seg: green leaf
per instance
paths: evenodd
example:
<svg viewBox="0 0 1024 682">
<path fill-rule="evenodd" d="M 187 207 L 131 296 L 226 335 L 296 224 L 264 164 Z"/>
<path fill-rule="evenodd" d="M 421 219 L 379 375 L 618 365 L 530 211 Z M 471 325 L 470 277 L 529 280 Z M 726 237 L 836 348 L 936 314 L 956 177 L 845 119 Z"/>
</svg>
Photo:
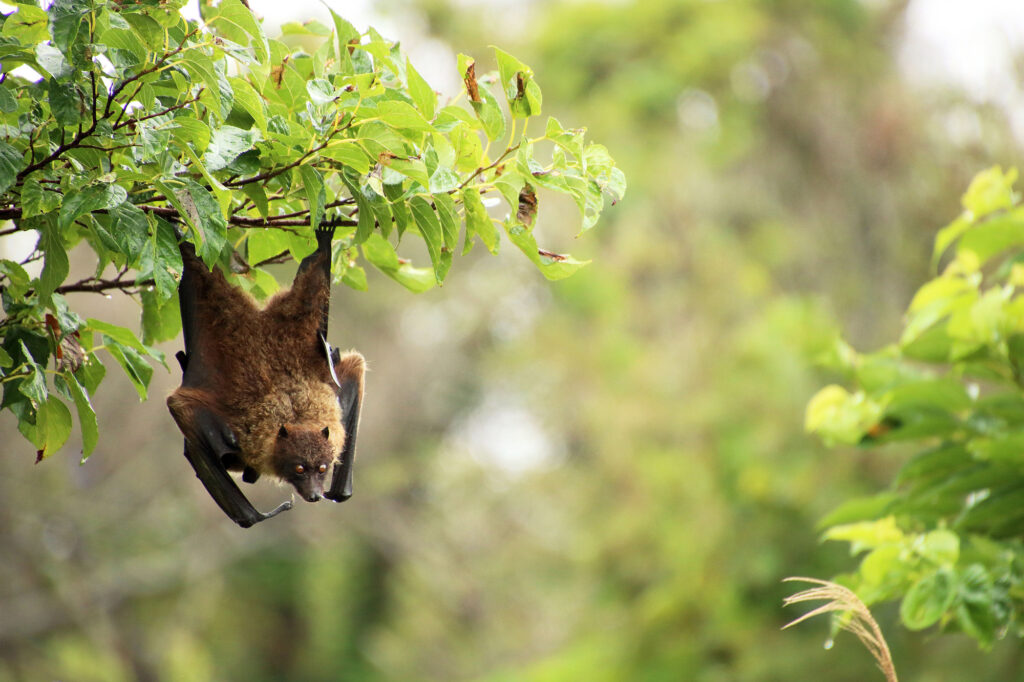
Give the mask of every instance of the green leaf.
<svg viewBox="0 0 1024 682">
<path fill-rule="evenodd" d="M 258 183 L 247 183 L 240 188 L 246 196 L 253 201 L 254 205 L 259 213 L 261 217 L 265 219 L 269 217 L 269 204 L 268 199 L 262 185 Z"/>
<path fill-rule="evenodd" d="M 506 121 L 498 101 L 487 88 L 480 88 L 479 92 L 481 101 L 471 101 L 471 105 L 482 125 L 485 133 L 489 139 L 493 141 L 502 137 L 506 130 Z"/>
<path fill-rule="evenodd" d="M 74 126 L 81 121 L 87 109 L 82 91 L 78 87 L 75 83 L 62 83 L 55 80 L 48 80 L 47 85 L 48 97 L 51 111 L 60 126 Z"/>
<path fill-rule="evenodd" d="M 19 340 L 19 346 L 28 367 L 29 376 L 22 380 L 18 387 L 19 392 L 30 400 L 34 407 L 39 408 L 45 401 L 48 393 L 43 368 L 34 358 L 24 341 Z"/>
<path fill-rule="evenodd" d="M 36 45 L 35 49 L 36 61 L 40 67 L 49 74 L 53 78 L 61 78 L 71 74 L 73 70 L 66 60 L 63 53 L 55 47 L 49 44 L 41 43 Z"/>
<path fill-rule="evenodd" d="M 341 91 L 335 88 L 328 80 L 318 78 L 306 82 L 306 89 L 311 101 L 316 105 L 327 105 L 332 103 L 340 97 Z"/>
<path fill-rule="evenodd" d="M 351 288 L 360 291 L 368 291 L 368 285 L 366 273 L 362 267 L 352 265 L 345 268 L 342 277 L 342 282 Z"/>
<path fill-rule="evenodd" d="M 557 119 L 553 117 L 549 117 L 546 124 L 545 137 L 551 140 L 556 144 L 577 158 L 582 160 L 584 153 L 584 131 L 581 129 L 576 129 L 566 130 Z"/>
<path fill-rule="evenodd" d="M 854 444 L 860 441 L 866 432 L 880 421 L 884 413 L 884 406 L 868 397 L 862 392 L 851 394 L 841 386 L 833 384 L 820 390 L 807 405 L 805 416 L 805 429 L 809 432 L 816 432 L 828 443 L 839 443 Z"/>
<path fill-rule="evenodd" d="M 76 407 L 83 442 L 82 457 L 83 462 L 93 451 L 98 441 L 98 426 L 97 417 L 88 394 L 75 376 L 67 372 L 64 376 L 68 388 Z"/>
<path fill-rule="evenodd" d="M 361 245 L 365 259 L 390 277 L 415 293 L 421 293 L 433 287 L 436 282 L 436 276 L 433 270 L 426 268 L 414 268 L 410 263 L 401 261 L 391 244 L 379 234 L 374 233 Z"/>
<path fill-rule="evenodd" d="M 87 187 L 81 191 L 66 194 L 59 214 L 58 225 L 62 231 L 67 229 L 81 216 L 94 211 L 113 208 L 124 202 L 128 195 L 124 188 L 116 184 L 95 184 Z"/>
<path fill-rule="evenodd" d="M 343 174 L 342 179 L 349 191 L 351 197 L 356 201 L 357 209 L 357 225 L 354 243 L 359 244 L 363 242 L 373 233 L 375 225 L 375 220 L 373 210 L 368 200 L 358 185 L 358 178 L 353 178 L 348 174 Z"/>
<path fill-rule="evenodd" d="M 586 265 L 591 261 L 579 261 L 570 256 L 540 250 L 535 239 L 530 231 L 520 223 L 511 221 L 505 224 L 506 233 L 511 241 L 528 257 L 547 279 L 553 281 L 563 279 L 572 275 L 582 267 Z"/>
<path fill-rule="evenodd" d="M 408 135 L 408 131 L 416 131 L 431 132 L 433 128 L 423 115 L 411 105 L 402 101 L 383 101 L 378 104 L 378 113 L 382 121 L 404 135 Z"/>
<path fill-rule="evenodd" d="M 427 121 L 433 120 L 435 114 L 435 110 L 437 99 L 437 95 L 427 82 L 416 70 L 411 61 L 406 59 L 406 74 L 408 82 L 409 93 L 417 107 Z"/>
<path fill-rule="evenodd" d="M 118 13 L 106 11 L 105 16 L 111 18 L 111 27 L 97 35 L 98 41 L 112 48 L 130 53 L 137 63 L 144 63 L 149 59 L 152 53 L 139 33 L 132 28 L 131 24 L 121 18 Z"/>
<path fill-rule="evenodd" d="M 183 269 L 182 261 L 178 245 L 178 240 L 173 229 L 168 222 L 157 219 L 156 228 L 150 236 L 146 249 L 147 257 L 151 259 L 152 265 L 152 274 L 155 281 L 155 288 L 161 298 L 165 300 L 171 297 L 177 290 L 178 279 Z"/>
<path fill-rule="evenodd" d="M 106 373 L 106 369 L 95 353 L 89 353 L 83 365 L 74 373 L 76 378 L 90 395 L 95 394 Z"/>
<path fill-rule="evenodd" d="M 156 290 L 147 288 L 141 292 L 143 341 L 146 345 L 174 339 L 181 331 L 181 321 L 178 297 L 173 295 L 163 299 Z"/>
<path fill-rule="evenodd" d="M 146 14 L 136 12 L 120 13 L 120 15 L 153 52 L 163 52 L 167 46 L 165 39 L 165 31 L 156 21 Z"/>
<path fill-rule="evenodd" d="M 210 95 L 210 99 L 204 97 L 204 101 L 209 101 L 213 106 L 213 111 L 217 113 L 222 121 L 226 119 L 231 110 L 233 102 L 233 92 L 230 84 L 226 77 L 218 71 L 210 58 L 197 51 L 188 51 L 188 56 L 183 57 L 180 62 L 190 73 L 194 79 L 202 81 Z"/>
<path fill-rule="evenodd" d="M 205 123 L 192 118 L 182 116 L 173 120 L 174 127 L 171 128 L 171 133 L 175 139 L 185 145 L 190 145 L 199 154 L 204 154 L 210 142 L 211 136 L 210 127 Z"/>
<path fill-rule="evenodd" d="M 108 210 L 112 223 L 113 237 L 121 252 L 126 255 L 129 263 L 135 262 L 143 252 L 149 237 L 149 221 L 145 213 L 132 203 L 126 201 Z"/>
<path fill-rule="evenodd" d="M 14 96 L 11 92 L 9 88 L 0 86 L 0 112 L 5 113 L 12 113 L 18 109 L 18 103 Z"/>
<path fill-rule="evenodd" d="M 466 173 L 472 172 L 483 165 L 483 148 L 478 132 L 466 124 L 460 121 L 450 132 L 450 138 L 455 157 L 455 166 L 456 170 Z"/>
<path fill-rule="evenodd" d="M 60 207 L 62 198 L 60 193 L 56 191 L 48 191 L 34 176 L 37 174 L 33 174 L 23 182 L 21 193 L 22 209 L 22 218 L 28 218 L 50 212 Z"/>
<path fill-rule="evenodd" d="M 851 499 L 843 503 L 820 520 L 817 525 L 819 529 L 862 521 L 873 521 L 884 515 L 897 497 L 893 494 L 882 493 L 877 495 Z"/>
<path fill-rule="evenodd" d="M 957 259 L 969 271 L 974 271 L 980 268 L 994 256 L 1010 248 L 1024 245 L 1024 210 L 1019 209 L 1012 212 L 994 217 L 975 227 L 962 236 L 957 246 Z"/>
<path fill-rule="evenodd" d="M 393 185 L 387 184 L 383 186 L 384 194 L 389 203 L 390 211 L 393 216 L 396 227 L 400 239 L 412 222 L 412 215 L 406 202 L 402 183 Z"/>
<path fill-rule="evenodd" d="M 25 166 L 23 154 L 6 142 L 0 141 L 0 194 L 5 193 L 13 186 L 18 174 Z"/>
<path fill-rule="evenodd" d="M 328 8 L 332 17 L 335 29 L 336 41 L 336 58 L 340 62 L 348 58 L 348 52 L 347 48 L 348 44 L 354 41 L 359 42 L 360 34 L 349 22 L 340 16 L 332 9 Z"/>
<path fill-rule="evenodd" d="M 266 114 L 266 106 L 263 100 L 252 85 L 248 81 L 238 77 L 229 77 L 228 80 L 232 87 L 234 95 L 234 102 L 251 116 L 257 127 L 266 139 L 268 133 L 268 124 Z"/>
<path fill-rule="evenodd" d="M 209 265 L 213 265 L 227 245 L 227 222 L 215 197 L 206 189 L 191 179 L 185 179 L 185 189 L 177 193 L 177 197 L 185 209 L 202 230 L 203 240 L 199 250 L 201 258 Z"/>
<path fill-rule="evenodd" d="M 495 47 L 494 50 L 499 69 L 500 80 L 510 111 L 515 118 L 522 118 L 539 115 L 541 111 L 542 95 L 539 87 L 533 79 L 533 73 L 531 69 L 513 56 Z"/>
<path fill-rule="evenodd" d="M 8 292 L 15 297 L 24 295 L 29 286 L 31 278 L 21 265 L 16 262 L 2 258 L 0 261 L 0 275 L 5 276 L 8 280 L 6 287 Z"/>
<path fill-rule="evenodd" d="M 823 540 L 844 541 L 851 543 L 851 553 L 856 554 L 865 550 L 903 541 L 905 537 L 904 533 L 898 528 L 893 517 L 889 516 L 882 519 L 846 524 L 829 528 L 823 536 Z"/>
<path fill-rule="evenodd" d="M 417 159 L 386 158 L 381 160 L 382 165 L 386 167 L 394 170 L 422 185 L 424 190 L 428 189 L 431 183 L 424 163 Z"/>
<path fill-rule="evenodd" d="M 1016 168 L 1012 168 L 1004 173 L 1000 166 L 994 166 L 976 175 L 962 198 L 963 207 L 972 213 L 974 218 L 980 218 L 1001 209 L 1008 209 L 1016 203 L 1017 197 L 1012 185 L 1017 181 L 1018 173 Z"/>
<path fill-rule="evenodd" d="M 118 344 L 157 358 L 162 360 L 162 354 L 144 345 L 129 329 L 93 318 L 88 318 L 85 322 L 85 328 L 103 334 L 105 338 Z"/>
<path fill-rule="evenodd" d="M 249 230 L 246 234 L 246 251 L 248 260 L 251 265 L 255 265 L 289 250 L 290 244 L 287 233 L 277 230 Z"/>
<path fill-rule="evenodd" d="M 401 263 L 399 258 L 393 246 L 384 238 L 380 235 L 375 233 L 368 238 L 362 245 L 363 254 L 366 260 L 383 271 L 390 270 L 395 270 L 399 268 Z"/>
<path fill-rule="evenodd" d="M 458 240 L 460 222 L 457 210 L 452 197 L 446 193 L 433 194 L 434 205 L 441 224 L 445 247 L 451 250 L 455 250 Z"/>
<path fill-rule="evenodd" d="M 55 225 L 53 220 L 46 220 L 42 229 L 38 248 L 44 253 L 44 266 L 39 278 L 37 292 L 42 300 L 46 300 L 65 279 L 69 273 L 69 262 L 66 248 L 61 237 L 60 229 Z"/>
<path fill-rule="evenodd" d="M 357 140 L 335 140 L 319 152 L 321 156 L 338 161 L 345 167 L 350 169 L 355 173 L 361 176 L 366 175 L 372 166 L 371 161 L 364 150 L 359 145 Z"/>
<path fill-rule="evenodd" d="M 31 4 L 22 3 L 17 5 L 17 12 L 8 16 L 3 24 L 0 34 L 16 38 L 23 45 L 34 45 L 50 39 L 48 17 L 46 11 Z"/>
<path fill-rule="evenodd" d="M 496 254 L 498 250 L 499 234 L 483 203 L 479 191 L 471 186 L 464 188 L 461 194 L 466 216 L 466 229 L 464 253 L 468 251 L 472 243 L 472 238 L 475 234 L 492 254 Z"/>
<path fill-rule="evenodd" d="M 251 149 L 260 138 L 259 130 L 245 130 L 229 125 L 224 125 L 213 130 L 210 142 L 203 157 L 203 161 L 209 172 L 216 172 L 229 164 L 242 153 Z"/>
<path fill-rule="evenodd" d="M 438 284 L 442 283 L 451 265 L 452 259 L 452 252 L 444 247 L 442 227 L 438 218 L 429 202 L 421 196 L 415 195 L 408 201 L 415 222 L 426 244 L 429 256 L 434 269 L 435 277 Z"/>
<path fill-rule="evenodd" d="M 123 344 L 104 334 L 102 338 L 106 349 L 122 368 L 139 395 L 140 401 L 145 401 L 147 397 L 147 388 L 153 372 L 152 368 L 135 348 Z"/>
<path fill-rule="evenodd" d="M 943 568 L 917 581 L 907 592 L 900 605 L 900 616 L 905 626 L 912 630 L 922 630 L 936 623 L 953 604 L 956 596 L 956 586 L 954 574 L 947 568 Z"/>
<path fill-rule="evenodd" d="M 956 533 L 945 529 L 939 529 L 928 532 L 924 535 L 920 542 L 918 550 L 921 555 L 934 565 L 954 567 L 959 559 L 960 553 L 960 538 Z"/>
<path fill-rule="evenodd" d="M 83 0 L 55 0 L 48 10 L 50 32 L 53 42 L 60 51 L 67 52 L 70 45 L 76 38 L 85 16 L 90 10 L 89 4 Z"/>
<path fill-rule="evenodd" d="M 216 6 L 206 6 L 206 23 L 219 33 L 233 42 L 253 48 L 258 62 L 265 64 L 269 58 L 269 45 L 260 23 L 249 9 L 239 0 L 225 0 Z"/>
<path fill-rule="evenodd" d="M 71 414 L 67 407 L 56 396 L 50 395 L 39 408 L 36 415 L 36 439 L 35 443 L 39 450 L 37 454 L 37 461 L 46 458 L 59 450 L 67 440 L 70 434 L 72 426 Z"/>
<path fill-rule="evenodd" d="M 301 179 L 302 177 L 303 189 L 309 206 L 311 227 L 316 230 L 324 217 L 324 208 L 326 201 L 325 189 L 323 179 L 319 172 L 311 166 L 304 165 L 299 168 Z"/>
</svg>

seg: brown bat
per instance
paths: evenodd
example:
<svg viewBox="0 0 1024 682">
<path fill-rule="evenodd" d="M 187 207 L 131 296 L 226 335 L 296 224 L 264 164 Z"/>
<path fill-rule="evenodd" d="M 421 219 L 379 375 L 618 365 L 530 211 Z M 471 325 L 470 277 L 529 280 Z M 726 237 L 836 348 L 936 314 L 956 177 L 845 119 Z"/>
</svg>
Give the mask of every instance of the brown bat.
<svg viewBox="0 0 1024 682">
<path fill-rule="evenodd" d="M 262 310 L 246 292 L 229 284 L 219 270 L 210 271 L 198 257 L 191 242 L 179 242 L 185 270 L 179 288 L 185 350 L 176 354 L 183 371 L 183 381 L 166 402 L 185 439 L 185 455 L 211 496 L 231 519 L 245 528 L 291 508 L 290 501 L 265 514 L 254 509 L 227 471 L 242 471 L 242 481 L 254 483 L 262 474 L 290 484 L 306 501 L 315 502 L 324 497 L 341 503 L 352 495 L 352 471 L 363 390 L 365 362 L 359 352 L 341 354 L 327 343 L 332 228 L 317 230 L 317 250 L 301 262 L 291 289 L 276 294 Z M 328 472 L 333 478 L 325 493 Z"/>
</svg>

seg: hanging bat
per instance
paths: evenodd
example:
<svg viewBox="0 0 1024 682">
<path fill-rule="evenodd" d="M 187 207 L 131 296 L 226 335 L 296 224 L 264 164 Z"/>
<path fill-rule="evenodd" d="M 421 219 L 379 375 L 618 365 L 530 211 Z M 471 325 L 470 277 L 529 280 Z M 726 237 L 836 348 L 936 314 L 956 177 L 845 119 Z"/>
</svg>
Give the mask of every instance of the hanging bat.
<svg viewBox="0 0 1024 682">
<path fill-rule="evenodd" d="M 291 289 L 276 294 L 262 310 L 247 293 L 228 283 L 219 269 L 209 270 L 197 256 L 193 245 L 182 239 L 179 246 L 184 266 L 179 292 L 185 350 L 176 356 L 183 370 L 182 385 L 167 398 L 168 408 L 185 438 L 184 453 L 204 486 L 223 511 L 239 525 L 245 528 L 292 508 L 289 500 L 266 514 L 255 509 L 227 471 L 240 471 L 244 482 L 252 483 L 264 475 L 292 485 L 302 498 L 312 503 L 324 497 L 340 503 L 352 495 L 352 471 L 364 381 L 364 358 L 356 351 L 342 355 L 327 343 L 332 227 L 316 231 L 317 250 L 301 262 Z M 324 492 L 329 471 L 332 477 L 329 488 Z"/>
</svg>

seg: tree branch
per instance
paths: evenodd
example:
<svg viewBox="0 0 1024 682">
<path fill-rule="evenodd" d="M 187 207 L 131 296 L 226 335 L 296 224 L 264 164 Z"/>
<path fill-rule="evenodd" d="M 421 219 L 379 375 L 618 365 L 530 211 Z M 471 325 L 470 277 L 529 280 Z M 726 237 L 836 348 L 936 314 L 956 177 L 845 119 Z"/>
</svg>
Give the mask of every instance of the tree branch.
<svg viewBox="0 0 1024 682">
<path fill-rule="evenodd" d="M 305 153 L 295 161 L 280 168 L 262 173 L 252 177 L 224 183 L 226 187 L 234 188 L 271 179 L 300 165 L 310 156 L 324 149 L 330 141 L 330 138 L 322 144 L 310 150 Z"/>
<path fill-rule="evenodd" d="M 76 292 L 100 293 L 105 291 L 114 289 L 123 291 L 139 287 L 149 286 L 155 284 L 153 279 L 106 280 L 94 278 L 87 278 L 74 283 L 57 287 L 54 292 L 62 294 Z"/>
<path fill-rule="evenodd" d="M 479 167 L 458 186 L 458 190 L 462 190 L 464 188 L 477 177 L 481 174 L 498 166 L 511 153 L 517 150 L 520 146 L 520 144 L 516 144 L 515 146 L 507 148 L 505 151 L 497 160 L 485 167 Z"/>
<path fill-rule="evenodd" d="M 146 76 L 159 70 L 172 57 L 178 54 L 184 50 L 189 40 L 199 30 L 196 28 L 186 34 L 176 49 L 163 55 L 154 65 L 123 81 L 118 85 L 112 89 L 107 101 L 104 118 L 108 117 L 111 113 L 111 105 L 119 94 L 130 84 Z"/>
<path fill-rule="evenodd" d="M 205 88 L 201 88 L 193 98 L 174 105 L 162 111 L 144 116 L 139 118 L 130 118 L 122 122 L 119 116 L 113 127 L 115 131 L 123 127 L 136 123 L 164 115 L 187 106 L 198 101 Z"/>
</svg>

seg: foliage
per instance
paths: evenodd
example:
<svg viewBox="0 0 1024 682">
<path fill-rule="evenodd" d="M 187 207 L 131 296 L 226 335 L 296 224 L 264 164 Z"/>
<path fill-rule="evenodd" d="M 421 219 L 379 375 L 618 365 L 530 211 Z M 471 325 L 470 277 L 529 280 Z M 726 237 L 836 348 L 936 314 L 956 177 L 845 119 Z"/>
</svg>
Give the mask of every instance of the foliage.
<svg viewBox="0 0 1024 682">
<path fill-rule="evenodd" d="M 585 142 L 583 129 L 565 128 L 552 117 L 532 136 L 526 128 L 541 112 L 542 95 L 530 67 L 496 48 L 497 73 L 477 76 L 473 58 L 459 55 L 464 101 L 444 104 L 399 48 L 371 29 L 363 35 L 332 11 L 333 28 L 314 22 L 286 25 L 281 41 L 268 39 L 258 18 L 239 0 L 203 5 L 204 22 L 188 21 L 178 12 L 186 0 L 56 0 L 46 8 L 24 1 L 0 23 L 0 47 L 4 70 L 0 80 L 0 217 L 14 222 L 4 235 L 24 230 L 39 233 L 37 248 L 24 262 L 0 261 L 5 318 L 0 323 L 0 374 L 4 387 L 2 406 L 17 414 L 20 431 L 45 458 L 61 447 L 71 432 L 71 403 L 78 413 L 85 457 L 97 446 L 98 430 L 91 399 L 105 374 L 100 350 L 120 364 L 143 400 L 153 371 L 149 363 L 165 359 L 151 344 L 174 337 L 180 329 L 175 289 L 181 266 L 173 223 L 181 224 L 207 264 L 232 268 L 235 282 L 262 298 L 278 287 L 262 266 L 311 253 L 313 228 L 335 225 L 334 270 L 336 278 L 355 289 L 366 289 L 365 260 L 412 291 L 421 292 L 443 282 L 459 246 L 460 225 L 465 223 L 462 254 L 478 240 L 494 253 L 499 247 L 499 228 L 550 280 L 568 276 L 585 263 L 538 248 L 534 234 L 538 190 L 568 194 L 579 208 L 584 232 L 596 223 L 607 196 L 615 202 L 625 191 L 625 179 L 603 146 Z M 102 320 L 81 318 L 68 304 L 66 293 L 113 289 L 136 293 L 142 305 L 142 336 Z M 96 253 L 94 274 L 69 284 L 69 250 L 81 243 Z M 396 252 L 407 232 L 422 240 L 431 267 L 418 267 Z M 491 195 L 508 203 L 508 215 L 499 221 L 487 213 Z M 288 39 L 313 40 L 318 46 L 311 54 L 290 46 Z M 35 81 L 10 69 L 21 64 L 43 76 Z M 24 265 L 41 257 L 39 276 L 30 276 Z"/>
<path fill-rule="evenodd" d="M 860 355 L 840 340 L 828 356 L 826 364 L 844 373 L 850 389 L 835 385 L 823 387 L 807 406 L 806 427 L 832 444 L 855 444 L 872 448 L 893 442 L 917 451 L 903 466 L 887 492 L 843 504 L 823 521 L 825 539 L 850 542 L 852 554 L 863 555 L 857 572 L 842 578 L 868 604 L 899 599 L 902 624 L 915 631 L 932 626 L 965 632 L 986 647 L 1009 632 L 1019 635 L 1024 607 L 1024 546 L 1019 539 L 1024 513 L 1024 298 L 1024 208 L 1014 187 L 1018 172 L 995 167 L 978 174 L 962 198 L 963 212 L 935 236 L 934 264 L 946 262 L 940 274 L 923 285 L 911 300 L 899 342 L 874 353 Z"/>
</svg>

